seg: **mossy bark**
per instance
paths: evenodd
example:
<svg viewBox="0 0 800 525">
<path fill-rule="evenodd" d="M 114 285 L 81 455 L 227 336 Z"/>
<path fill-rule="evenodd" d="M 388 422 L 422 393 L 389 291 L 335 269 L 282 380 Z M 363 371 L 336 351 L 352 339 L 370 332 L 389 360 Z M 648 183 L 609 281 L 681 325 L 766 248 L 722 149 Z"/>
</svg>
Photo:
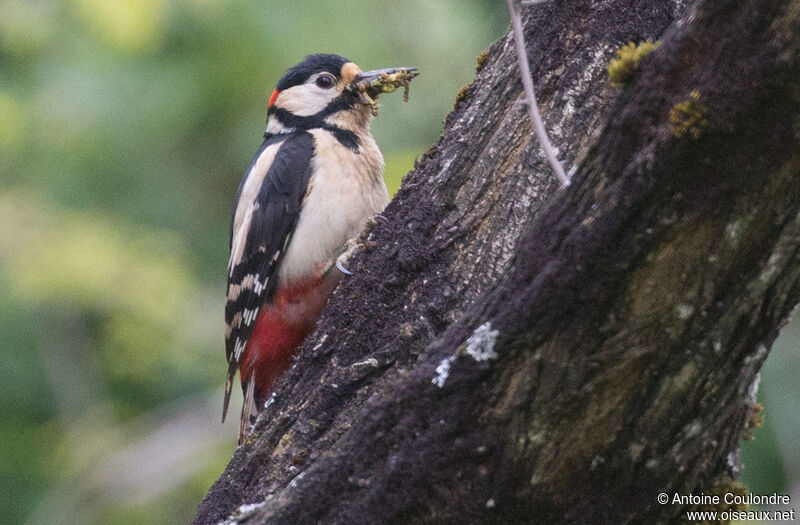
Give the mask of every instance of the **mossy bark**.
<svg viewBox="0 0 800 525">
<path fill-rule="evenodd" d="M 800 12 L 791 2 L 728 0 L 692 4 L 676 23 L 679 1 L 553 2 L 524 9 L 524 27 L 545 120 L 574 180 L 559 191 L 534 143 L 524 111 L 510 36 L 494 45 L 470 92 L 448 118 L 443 136 L 410 174 L 369 239 L 376 245 L 350 262 L 357 275 L 343 282 L 254 430 L 200 506 L 196 524 L 218 523 L 246 503 L 260 503 L 246 523 L 665 523 L 680 520 L 681 506 L 657 504 L 657 493 L 697 493 L 737 476 L 739 441 L 753 410 L 757 373 L 780 326 L 800 297 L 800 163 L 798 143 Z M 604 69 L 620 44 L 651 38 L 663 44 L 642 60 L 634 83 L 618 92 L 609 87 Z M 676 136 L 669 115 L 675 106 L 695 97 L 703 107 L 703 125 Z"/>
</svg>

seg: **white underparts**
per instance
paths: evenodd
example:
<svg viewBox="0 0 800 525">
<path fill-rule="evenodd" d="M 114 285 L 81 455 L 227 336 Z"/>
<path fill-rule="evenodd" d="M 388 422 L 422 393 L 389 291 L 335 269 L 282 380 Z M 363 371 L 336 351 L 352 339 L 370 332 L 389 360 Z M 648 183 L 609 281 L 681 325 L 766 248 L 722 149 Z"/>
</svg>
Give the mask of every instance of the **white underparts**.
<svg viewBox="0 0 800 525">
<path fill-rule="evenodd" d="M 345 147 L 329 131 L 313 128 L 310 132 L 314 138 L 315 153 L 312 163 L 312 175 L 297 226 L 280 268 L 279 277 L 284 282 L 311 277 L 321 267 L 334 261 L 344 250 L 348 241 L 360 233 L 368 219 L 383 210 L 388 202 L 388 193 L 382 177 L 383 159 L 372 137 L 367 132 L 359 133 L 360 151 L 356 152 Z"/>
</svg>

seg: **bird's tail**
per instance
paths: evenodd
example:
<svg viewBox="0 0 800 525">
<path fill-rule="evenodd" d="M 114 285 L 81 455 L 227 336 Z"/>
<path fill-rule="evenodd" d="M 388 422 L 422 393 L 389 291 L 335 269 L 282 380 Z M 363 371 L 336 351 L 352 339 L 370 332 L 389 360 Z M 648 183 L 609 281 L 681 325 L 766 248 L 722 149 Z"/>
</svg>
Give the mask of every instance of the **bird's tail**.
<svg viewBox="0 0 800 525">
<path fill-rule="evenodd" d="M 246 391 L 241 413 L 238 440 L 238 444 L 241 445 L 245 440 L 245 434 L 249 428 L 251 420 L 257 415 L 257 412 L 255 400 L 255 380 L 254 378 L 255 370 L 253 369 L 247 382 Z"/>
<path fill-rule="evenodd" d="M 236 361 L 232 359 L 229 364 L 225 386 L 225 391 L 224 396 L 222 416 L 222 424 L 225 421 L 229 405 L 231 395 L 232 391 L 232 387 L 237 368 Z"/>
</svg>

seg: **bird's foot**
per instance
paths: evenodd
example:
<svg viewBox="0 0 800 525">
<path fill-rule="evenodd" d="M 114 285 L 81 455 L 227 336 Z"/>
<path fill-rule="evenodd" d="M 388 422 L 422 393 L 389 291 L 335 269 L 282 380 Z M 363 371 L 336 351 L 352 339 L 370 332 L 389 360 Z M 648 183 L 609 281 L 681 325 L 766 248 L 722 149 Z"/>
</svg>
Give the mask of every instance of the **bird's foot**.
<svg viewBox="0 0 800 525">
<path fill-rule="evenodd" d="M 362 231 L 362 235 L 347 242 L 347 249 L 335 260 L 335 267 L 342 273 L 349 276 L 355 273 L 348 269 L 345 265 L 352 256 L 352 255 L 358 251 L 364 252 L 377 246 L 375 242 L 365 241 L 362 242 L 359 240 L 365 238 L 365 233 Z M 374 228 L 374 220 L 372 225 Z"/>
</svg>

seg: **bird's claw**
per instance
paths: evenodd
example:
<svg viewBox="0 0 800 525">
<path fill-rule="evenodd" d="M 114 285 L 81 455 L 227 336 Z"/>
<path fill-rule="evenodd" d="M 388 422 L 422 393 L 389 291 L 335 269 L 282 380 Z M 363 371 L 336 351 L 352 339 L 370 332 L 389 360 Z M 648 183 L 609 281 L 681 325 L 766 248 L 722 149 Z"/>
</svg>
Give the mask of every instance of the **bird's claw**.
<svg viewBox="0 0 800 525">
<path fill-rule="evenodd" d="M 349 276 L 351 276 L 355 274 L 343 266 L 342 262 L 337 259 L 336 263 L 335 264 L 336 268 L 343 274 Z"/>
<path fill-rule="evenodd" d="M 345 268 L 344 263 L 348 261 L 357 248 L 362 245 L 356 239 L 352 239 L 347 242 L 346 250 L 337 257 L 335 264 L 336 268 L 343 274 L 349 276 L 353 275 L 355 273 Z"/>
<path fill-rule="evenodd" d="M 355 274 L 344 266 L 344 265 L 357 250 L 362 251 L 366 251 L 375 247 L 377 243 L 368 241 L 359 242 L 357 237 L 356 239 L 351 239 L 347 244 L 347 249 L 340 255 L 338 257 L 335 262 L 335 266 L 342 274 L 350 276 Z"/>
</svg>

